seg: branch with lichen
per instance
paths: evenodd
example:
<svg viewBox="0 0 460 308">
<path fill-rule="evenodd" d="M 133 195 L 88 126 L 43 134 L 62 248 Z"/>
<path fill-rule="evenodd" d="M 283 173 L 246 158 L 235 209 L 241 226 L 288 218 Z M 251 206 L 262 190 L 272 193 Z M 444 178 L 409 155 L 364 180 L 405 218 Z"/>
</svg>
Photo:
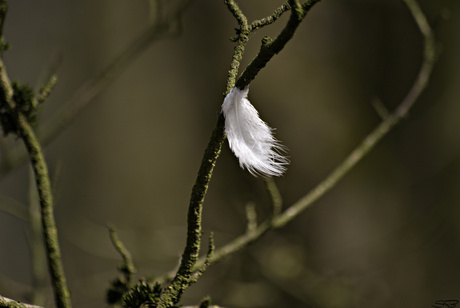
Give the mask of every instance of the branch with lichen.
<svg viewBox="0 0 460 308">
<path fill-rule="evenodd" d="M 224 126 L 224 116 L 220 114 L 209 143 L 205 151 L 195 184 L 192 190 L 188 213 L 187 236 L 186 244 L 179 267 L 170 284 L 162 294 L 157 307 L 172 307 L 179 302 L 181 295 L 194 281 L 193 274 L 198 268 L 202 269 L 205 264 L 213 262 L 216 258 L 214 253 L 197 266 L 201 243 L 201 220 L 204 200 L 214 167 L 220 153 L 222 145 L 225 139 Z M 309 1 L 309 5 L 301 9 L 301 18 L 298 10 L 293 10 L 286 26 L 272 44 L 263 44 L 261 50 L 253 61 L 236 81 L 239 68 L 244 52 L 245 46 L 249 39 L 249 34 L 253 31 L 276 20 L 289 6 L 284 5 L 276 10 L 267 22 L 259 22 L 257 27 L 250 27 L 246 17 L 234 0 L 225 0 L 224 2 L 235 18 L 239 26 L 237 33 L 236 43 L 227 79 L 226 94 L 236 85 L 241 88 L 249 84 L 257 74 L 271 59 L 273 55 L 281 51 L 286 44 L 293 36 L 303 18 L 311 7 L 319 1 Z"/>
<path fill-rule="evenodd" d="M 437 58 L 437 53 L 435 37 L 427 19 L 416 0 L 402 0 L 407 6 L 423 38 L 423 59 L 418 74 L 406 96 L 400 103 L 392 113 L 388 112 L 381 122 L 330 174 L 312 190 L 296 202 L 291 205 L 281 213 L 282 201 L 279 192 L 273 180 L 269 179 L 265 182 L 272 200 L 273 212 L 272 216 L 257 226 L 254 226 L 253 220 L 248 222 L 252 226 L 245 233 L 223 246 L 216 249 L 208 262 L 214 263 L 235 253 L 245 248 L 250 244 L 258 239 L 270 230 L 282 227 L 297 217 L 304 211 L 336 185 L 340 180 L 352 170 L 355 165 L 359 162 L 373 150 L 380 140 L 388 134 L 401 120 L 405 118 L 424 90 L 427 86 Z M 169 279 L 175 274 L 172 272 L 162 277 L 158 278 L 158 281 L 164 281 Z M 205 258 L 200 258 L 194 270 L 196 270 L 205 262 Z"/>
<path fill-rule="evenodd" d="M 6 103 L 11 113 L 13 122 L 17 130 L 18 135 L 23 141 L 27 149 L 34 172 L 41 208 L 41 216 L 43 232 L 48 260 L 48 265 L 55 294 L 56 303 L 59 308 L 66 308 L 71 307 L 70 301 L 70 297 L 65 278 L 61 259 L 61 255 L 57 235 L 57 231 L 54 218 L 53 207 L 53 201 L 50 182 L 48 175 L 48 169 L 38 140 L 31 126 L 28 122 L 25 116 L 17 111 L 12 100 L 12 88 L 8 87 L 6 72 L 2 60 L 0 60 L 0 71 L 2 102 Z"/>
<path fill-rule="evenodd" d="M 67 285 L 62 264 L 56 226 L 54 217 L 53 200 L 50 181 L 48 174 L 48 170 L 39 141 L 32 128 L 31 123 L 35 118 L 37 104 L 30 89 L 24 85 L 23 86 L 11 84 L 2 58 L 0 58 L 0 95 L 1 123 L 5 134 L 10 133 L 15 133 L 23 142 L 27 150 L 34 173 L 39 198 L 41 213 L 41 221 L 48 261 L 48 266 L 54 291 L 56 304 L 58 308 L 71 308 L 69 291 Z M 7 8 L 7 0 L 0 0 L 0 25 L 4 24 Z"/>
</svg>

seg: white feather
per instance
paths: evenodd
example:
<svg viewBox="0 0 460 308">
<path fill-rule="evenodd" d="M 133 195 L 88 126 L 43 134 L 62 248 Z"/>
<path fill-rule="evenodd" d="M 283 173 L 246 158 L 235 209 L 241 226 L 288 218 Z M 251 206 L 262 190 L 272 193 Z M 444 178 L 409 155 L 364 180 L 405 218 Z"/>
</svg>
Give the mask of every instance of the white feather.
<svg viewBox="0 0 460 308">
<path fill-rule="evenodd" d="M 283 145 L 273 137 L 273 129 L 268 126 L 264 121 L 260 119 L 258 112 L 247 98 L 249 88 L 247 87 L 243 90 L 234 87 L 225 98 L 222 107 L 222 111 L 225 118 L 225 132 L 231 149 L 235 155 L 239 160 L 240 167 L 247 170 L 254 176 L 260 175 L 269 176 L 281 176 L 286 170 L 286 166 L 290 161 L 280 153 L 286 151 Z"/>
</svg>

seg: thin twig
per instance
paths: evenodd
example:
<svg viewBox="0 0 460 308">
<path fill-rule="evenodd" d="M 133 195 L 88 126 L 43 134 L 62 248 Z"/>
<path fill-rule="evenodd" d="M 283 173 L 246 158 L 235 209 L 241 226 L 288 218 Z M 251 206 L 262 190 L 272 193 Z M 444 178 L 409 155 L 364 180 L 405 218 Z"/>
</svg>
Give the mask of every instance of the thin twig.
<svg viewBox="0 0 460 308">
<path fill-rule="evenodd" d="M 279 53 L 293 36 L 301 22 L 311 8 L 321 0 L 310 0 L 306 2 L 305 7 L 295 9 L 291 9 L 291 14 L 287 24 L 274 41 L 268 38 L 264 38 L 263 43 L 259 52 L 255 58 L 244 71 L 236 83 L 236 88 L 243 89 L 249 84 L 266 65 L 271 60 L 274 55 Z M 300 15 L 299 10 L 303 10 Z M 294 4 L 289 3 L 292 7 Z"/>
<path fill-rule="evenodd" d="M 117 252 L 119 253 L 122 258 L 122 262 L 118 268 L 118 270 L 121 274 L 116 277 L 110 284 L 106 292 L 106 300 L 109 305 L 113 305 L 122 301 L 124 295 L 127 294 L 132 287 L 131 283 L 133 275 L 136 271 L 136 268 L 133 261 L 130 253 L 124 245 L 119 238 L 117 233 L 114 227 L 108 224 L 107 226 L 109 230 L 109 235 L 112 243 Z"/>
<path fill-rule="evenodd" d="M 45 246 L 47 251 L 48 265 L 55 294 L 56 304 L 58 308 L 71 308 L 70 293 L 69 293 L 63 268 L 55 221 L 54 216 L 53 201 L 50 182 L 48 175 L 48 171 L 41 147 L 33 130 L 22 115 L 18 115 L 17 120 L 18 129 L 22 139 L 29 153 L 32 165 L 34 170 L 41 208 L 42 227 L 45 240 Z"/>
<path fill-rule="evenodd" d="M 242 12 L 237 3 L 233 0 L 225 0 L 224 2 L 227 6 L 229 10 L 233 15 L 237 21 L 242 31 L 243 31 L 248 29 L 248 22 L 246 17 Z"/>
<path fill-rule="evenodd" d="M 109 233 L 111 241 L 113 245 L 116 250 L 121 256 L 123 261 L 120 270 L 124 274 L 127 281 L 131 281 L 132 275 L 136 272 L 136 268 L 133 261 L 130 253 L 124 245 L 119 238 L 117 233 L 114 227 L 108 224 Z"/>
<path fill-rule="evenodd" d="M 437 53 L 435 37 L 427 19 L 416 0 L 401 0 L 407 5 L 423 37 L 424 42 L 423 61 L 421 68 L 411 89 L 406 96 L 403 101 L 395 111 L 395 115 L 401 117 L 405 117 L 410 109 L 417 100 L 423 91 L 427 86 L 435 63 L 437 59 Z"/>
<path fill-rule="evenodd" d="M 289 10 L 290 8 L 289 4 L 286 2 L 278 8 L 270 15 L 266 17 L 252 22 L 250 26 L 249 27 L 250 32 L 252 32 L 262 27 L 269 25 L 273 23 L 279 18 L 283 15 L 283 13 Z"/>
<path fill-rule="evenodd" d="M 194 273 L 191 279 L 194 283 L 198 281 L 198 280 L 208 268 L 211 264 L 212 255 L 213 255 L 215 248 L 214 241 L 214 237 L 213 233 L 210 233 L 208 247 L 208 251 L 205 258 L 204 264 L 196 271 Z"/>
<path fill-rule="evenodd" d="M 170 307 L 174 305 L 179 301 L 182 294 L 194 281 L 192 275 L 196 268 L 196 263 L 199 257 L 199 253 L 201 244 L 201 223 L 204 200 L 212 174 L 215 165 L 220 153 L 222 145 L 225 139 L 224 126 L 224 116 L 220 114 L 216 125 L 204 154 L 196 180 L 192 190 L 189 206 L 187 220 L 187 236 L 186 243 L 179 267 L 172 279 L 171 283 L 162 295 L 157 307 L 162 308 Z M 225 0 L 226 5 L 237 21 L 240 27 L 239 34 L 232 59 L 228 75 L 226 94 L 234 86 L 239 67 L 243 56 L 245 46 L 248 40 L 248 28 L 247 19 L 234 0 Z M 206 263 L 207 257 L 198 268 L 202 268 Z"/>
</svg>

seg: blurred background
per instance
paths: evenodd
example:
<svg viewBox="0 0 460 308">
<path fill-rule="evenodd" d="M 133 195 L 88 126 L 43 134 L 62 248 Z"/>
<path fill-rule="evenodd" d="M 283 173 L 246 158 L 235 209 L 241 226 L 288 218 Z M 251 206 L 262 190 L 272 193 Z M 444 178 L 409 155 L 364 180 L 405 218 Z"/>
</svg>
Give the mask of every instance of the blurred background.
<svg viewBox="0 0 460 308">
<path fill-rule="evenodd" d="M 429 307 L 437 300 L 460 299 L 460 277 L 457 263 L 460 257 L 460 56 L 460 2 L 449 0 L 425 0 L 420 2 L 435 30 L 442 51 L 429 86 L 408 117 L 324 197 L 282 229 L 271 231 L 252 246 L 211 267 L 184 295 L 182 304 L 194 305 L 209 294 L 215 304 L 228 307 Z M 151 44 L 131 62 L 45 150 L 55 187 L 56 215 L 65 268 L 75 307 L 105 307 L 105 291 L 116 274 L 120 258 L 110 243 L 106 223 L 113 224 L 137 263 L 137 277 L 162 275 L 176 267 L 185 242 L 186 216 L 191 188 L 222 103 L 234 44 L 229 39 L 238 25 L 222 1 L 192 0 L 182 15 L 182 32 Z M 323 0 L 312 9 L 292 40 L 252 82 L 249 97 L 265 121 L 276 129 L 276 135 L 289 149 L 290 165 L 286 175 L 276 179 L 287 208 L 319 183 L 381 121 L 371 102 L 378 100 L 391 110 L 404 98 L 418 70 L 421 59 L 422 39 L 405 5 L 399 0 Z M 15 0 L 10 2 L 4 33 L 12 48 L 3 54 L 10 78 L 40 87 L 44 73 L 59 60 L 57 85 L 42 112 L 41 123 L 48 123 L 74 96 L 80 87 L 107 66 L 155 20 L 155 1 L 139 0 L 62 1 L 54 0 Z M 28 302 L 32 295 L 31 224 L 3 209 L 12 207 L 24 212 L 29 202 L 29 167 L 25 165 L 0 174 L 0 295 Z M 270 213 L 270 200 L 263 181 L 241 170 L 226 143 L 215 169 L 204 207 L 204 241 L 212 230 L 218 247 L 246 231 L 245 208 L 248 203 L 255 204 L 260 222 Z M 276 23 L 251 36 L 242 65 L 242 69 L 255 57 L 263 35 L 276 36 L 287 21 L 288 13 Z M 239 4 L 250 20 L 266 17 L 284 1 L 248 0 Z M 179 0 L 164 3 L 163 9 L 171 15 L 182 4 Z M 43 305 L 54 306 L 47 277 Z M 20 143 L 10 136 L 2 142 L 9 147 Z"/>
</svg>

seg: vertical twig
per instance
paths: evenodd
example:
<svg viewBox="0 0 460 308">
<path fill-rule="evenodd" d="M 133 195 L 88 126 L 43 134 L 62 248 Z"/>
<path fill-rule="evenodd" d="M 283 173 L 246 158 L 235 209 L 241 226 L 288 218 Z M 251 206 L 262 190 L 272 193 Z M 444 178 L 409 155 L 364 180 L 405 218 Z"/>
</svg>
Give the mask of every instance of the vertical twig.
<svg viewBox="0 0 460 308">
<path fill-rule="evenodd" d="M 194 280 L 192 276 L 198 259 L 201 243 L 201 223 L 204 200 L 212 174 L 215 165 L 220 153 L 222 145 L 225 139 L 224 124 L 224 118 L 221 112 L 218 118 L 217 124 L 213 132 L 209 143 L 204 153 L 195 183 L 192 189 L 187 218 L 187 238 L 186 243 L 179 267 L 173 279 L 167 289 L 161 296 L 158 306 L 160 308 L 171 307 L 178 302 L 181 296 L 185 290 Z M 228 75 L 226 92 L 227 94 L 234 85 L 240 64 L 248 38 L 249 33 L 247 20 L 234 0 L 225 0 L 224 2 L 237 20 L 240 26 L 239 33 Z"/>
<path fill-rule="evenodd" d="M 282 211 L 282 204 L 283 202 L 281 194 L 273 178 L 265 178 L 265 181 L 266 187 L 270 195 L 272 203 L 272 212 L 271 217 L 275 217 L 279 215 Z"/>
<path fill-rule="evenodd" d="M 70 297 L 63 268 L 60 249 L 54 215 L 52 192 L 46 163 L 42 151 L 41 147 L 35 134 L 23 115 L 18 114 L 16 118 L 16 123 L 18 132 L 26 147 L 30 157 L 35 176 L 41 209 L 41 218 L 46 250 L 47 251 L 48 265 L 54 290 L 56 304 L 58 308 L 71 308 Z"/>
<path fill-rule="evenodd" d="M 193 271 L 199 256 L 201 241 L 201 220 L 204 200 L 214 167 L 219 156 L 224 139 L 224 135 L 223 124 L 224 126 L 223 116 L 219 116 L 217 125 L 213 132 L 212 136 L 204 155 L 198 174 L 197 178 L 193 187 L 190 201 L 187 222 L 187 236 L 186 245 L 184 250 L 179 268 L 170 285 L 162 295 L 158 307 L 163 308 L 171 307 L 179 301 L 180 297 L 187 287 L 193 282 L 192 277 Z"/>
<path fill-rule="evenodd" d="M 224 2 L 237 21 L 240 27 L 237 32 L 238 36 L 236 40 L 236 44 L 234 48 L 234 51 L 228 74 L 226 90 L 225 95 L 229 93 L 230 91 L 235 85 L 238 72 L 243 57 L 245 46 L 249 39 L 250 28 L 249 28 L 247 19 L 240 9 L 237 4 L 234 0 L 225 0 Z"/>
<path fill-rule="evenodd" d="M 373 149 L 378 142 L 392 130 L 394 126 L 400 122 L 407 115 L 414 104 L 427 86 L 437 58 L 435 38 L 430 26 L 426 18 L 417 1 L 413 0 L 402 0 L 408 7 L 424 40 L 423 59 L 417 76 L 412 86 L 405 97 L 392 114 L 388 115 L 349 155 L 332 173 L 313 190 L 290 207 L 273 221 L 274 227 L 279 227 L 287 223 L 308 207 L 333 187 L 344 176 L 364 157 Z"/>
<path fill-rule="evenodd" d="M 44 290 L 46 274 L 46 258 L 42 242 L 42 232 L 40 208 L 38 197 L 35 185 L 35 178 L 32 170 L 30 170 L 29 193 L 29 206 L 30 228 L 30 236 L 29 243 L 31 255 L 31 259 L 32 283 L 33 287 L 31 299 L 32 304 L 44 305 L 45 301 L 45 297 Z"/>
</svg>

